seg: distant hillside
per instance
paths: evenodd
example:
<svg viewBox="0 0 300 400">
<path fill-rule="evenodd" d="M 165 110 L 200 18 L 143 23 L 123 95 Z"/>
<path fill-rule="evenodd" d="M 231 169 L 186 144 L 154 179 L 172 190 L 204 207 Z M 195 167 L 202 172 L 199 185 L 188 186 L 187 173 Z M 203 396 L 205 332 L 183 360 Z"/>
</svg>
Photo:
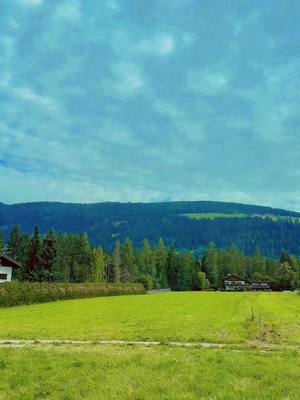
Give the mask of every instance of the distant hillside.
<svg viewBox="0 0 300 400">
<path fill-rule="evenodd" d="M 147 238 L 152 242 L 156 242 L 161 236 L 167 244 L 173 243 L 177 248 L 199 249 L 204 248 L 212 240 L 218 247 L 227 247 L 234 243 L 250 255 L 258 246 L 265 255 L 277 256 L 283 249 L 300 256 L 300 213 L 267 207 L 230 203 L 202 201 L 193 202 L 137 203 L 111 203 L 81 204 L 48 202 L 30 203 L 11 205 L 0 204 L 0 229 L 7 238 L 13 225 L 19 224 L 26 233 L 32 233 L 34 225 L 38 224 L 42 233 L 52 228 L 62 232 L 87 232 L 91 240 L 95 244 L 101 245 L 108 250 L 112 249 L 116 240 L 123 240 L 127 237 L 131 238 L 136 245 L 140 245 L 143 239 Z"/>
</svg>

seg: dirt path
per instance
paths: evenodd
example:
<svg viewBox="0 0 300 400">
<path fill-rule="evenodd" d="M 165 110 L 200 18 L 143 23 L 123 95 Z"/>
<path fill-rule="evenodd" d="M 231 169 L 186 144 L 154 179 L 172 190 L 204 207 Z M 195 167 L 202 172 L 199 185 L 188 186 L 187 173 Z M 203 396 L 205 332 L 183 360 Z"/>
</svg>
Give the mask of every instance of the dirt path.
<svg viewBox="0 0 300 400">
<path fill-rule="evenodd" d="M 42 339 L 34 340 L 12 339 L 0 339 L 0 348 L 7 347 L 19 348 L 41 346 L 45 345 L 50 346 L 59 346 L 65 345 L 72 346 L 93 345 L 128 346 L 140 346 L 151 347 L 163 345 L 166 346 L 188 348 L 213 348 L 217 349 L 224 348 L 237 351 L 242 350 L 249 350 L 249 349 L 265 351 L 284 350 L 300 350 L 300 346 L 294 345 L 279 345 L 261 342 L 251 342 L 243 344 L 214 343 L 202 342 L 188 342 L 166 341 L 145 341 L 123 340 L 76 340 Z"/>
</svg>

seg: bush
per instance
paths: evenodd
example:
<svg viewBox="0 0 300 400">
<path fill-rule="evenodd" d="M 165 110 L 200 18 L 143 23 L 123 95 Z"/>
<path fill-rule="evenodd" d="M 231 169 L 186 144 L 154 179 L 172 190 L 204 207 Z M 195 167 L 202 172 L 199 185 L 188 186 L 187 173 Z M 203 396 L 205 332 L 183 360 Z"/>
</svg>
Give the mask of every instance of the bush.
<svg viewBox="0 0 300 400">
<path fill-rule="evenodd" d="M 134 284 L 112 283 L 79 283 L 75 284 L 69 283 L 42 283 L 20 282 L 14 281 L 0 284 L 0 307 L 7 307 L 25 304 L 42 303 L 52 301 L 70 299 L 94 297 L 139 294 L 145 293 L 145 289 L 143 285 L 139 283 Z"/>
<path fill-rule="evenodd" d="M 138 282 L 142 284 L 146 290 L 151 290 L 153 287 L 153 280 L 151 276 L 149 275 L 142 275 L 138 278 Z"/>
</svg>

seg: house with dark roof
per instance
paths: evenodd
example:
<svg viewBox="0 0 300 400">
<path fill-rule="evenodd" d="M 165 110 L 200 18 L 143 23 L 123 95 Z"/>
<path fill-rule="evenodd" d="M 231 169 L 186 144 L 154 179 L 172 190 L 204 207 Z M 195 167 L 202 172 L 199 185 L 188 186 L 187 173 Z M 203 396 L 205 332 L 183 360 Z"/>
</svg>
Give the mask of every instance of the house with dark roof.
<svg viewBox="0 0 300 400">
<path fill-rule="evenodd" d="M 254 291 L 270 291 L 271 289 L 271 282 L 267 280 L 256 280 L 251 282 L 251 289 Z"/>
<path fill-rule="evenodd" d="M 247 289 L 249 285 L 249 282 L 245 279 L 237 275 L 233 274 L 227 274 L 222 280 L 226 291 L 243 291 Z"/>
<path fill-rule="evenodd" d="M 12 272 L 14 268 L 22 268 L 21 264 L 20 264 L 11 258 L 3 254 L 0 254 L 0 283 L 8 282 L 12 280 Z"/>
</svg>

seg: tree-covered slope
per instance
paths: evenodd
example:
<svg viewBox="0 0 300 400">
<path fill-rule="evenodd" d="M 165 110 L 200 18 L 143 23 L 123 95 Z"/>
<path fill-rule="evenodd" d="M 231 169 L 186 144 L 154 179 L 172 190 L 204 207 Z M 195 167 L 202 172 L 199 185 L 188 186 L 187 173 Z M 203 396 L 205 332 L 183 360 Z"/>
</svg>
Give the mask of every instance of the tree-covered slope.
<svg viewBox="0 0 300 400">
<path fill-rule="evenodd" d="M 177 247 L 182 248 L 195 249 L 204 247 L 211 241 L 215 242 L 217 246 L 227 247 L 234 243 L 247 253 L 253 253 L 258 246 L 265 255 L 277 255 L 284 249 L 294 254 L 300 255 L 300 213 L 267 207 L 230 203 L 202 201 L 194 202 L 136 203 L 110 203 L 82 204 L 46 202 L 9 205 L 0 204 L 0 230 L 7 237 L 13 225 L 19 224 L 26 233 L 32 233 L 34 225 L 38 224 L 42 233 L 53 228 L 57 231 L 68 232 L 87 232 L 92 242 L 109 250 L 113 248 L 114 243 L 117 239 L 122 240 L 129 236 L 136 245 L 140 245 L 144 238 L 148 238 L 152 243 L 162 237 L 168 245 L 172 243 Z"/>
</svg>

